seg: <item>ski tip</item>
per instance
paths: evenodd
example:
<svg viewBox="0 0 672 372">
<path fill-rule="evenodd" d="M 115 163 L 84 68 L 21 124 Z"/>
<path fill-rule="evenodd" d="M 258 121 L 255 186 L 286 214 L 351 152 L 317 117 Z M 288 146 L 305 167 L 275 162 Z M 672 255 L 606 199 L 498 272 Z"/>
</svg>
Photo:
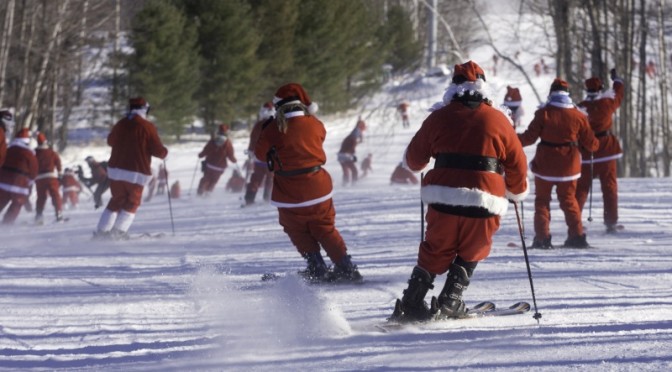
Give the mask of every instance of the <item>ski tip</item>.
<svg viewBox="0 0 672 372">
<path fill-rule="evenodd" d="M 531 308 L 530 304 L 526 302 L 519 302 L 510 306 L 510 309 L 512 309 L 526 312 L 530 310 Z"/>
<path fill-rule="evenodd" d="M 507 247 L 516 248 L 520 247 L 519 246 L 517 243 L 513 242 L 509 242 L 507 245 Z"/>
</svg>

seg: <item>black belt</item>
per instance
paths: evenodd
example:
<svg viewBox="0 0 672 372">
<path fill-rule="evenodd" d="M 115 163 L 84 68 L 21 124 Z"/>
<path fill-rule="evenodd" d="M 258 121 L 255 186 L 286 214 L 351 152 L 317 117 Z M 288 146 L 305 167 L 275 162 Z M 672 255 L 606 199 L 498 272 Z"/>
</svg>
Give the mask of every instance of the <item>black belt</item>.
<svg viewBox="0 0 672 372">
<path fill-rule="evenodd" d="M 292 170 L 286 171 L 282 170 L 278 170 L 274 171 L 274 174 L 287 177 L 317 172 L 321 169 L 320 165 L 312 167 Z"/>
<path fill-rule="evenodd" d="M 435 156 L 436 160 L 435 161 L 434 169 L 441 168 L 449 168 L 466 170 L 483 171 L 503 174 L 504 172 L 503 168 L 499 160 L 496 158 L 478 155 L 470 155 L 451 153 L 440 153 Z"/>
<path fill-rule="evenodd" d="M 609 135 L 610 134 L 608 130 L 607 131 L 597 132 L 595 133 L 595 137 L 604 137 Z"/>
<path fill-rule="evenodd" d="M 578 142 L 574 141 L 562 143 L 555 143 L 549 142 L 542 140 L 541 142 L 540 140 L 540 145 L 548 146 L 549 147 L 565 147 L 563 146 L 573 147 L 578 146 Z"/>
<path fill-rule="evenodd" d="M 28 173 L 16 168 L 4 166 L 2 169 L 10 172 L 15 173 L 31 178 L 29 173 Z"/>
<path fill-rule="evenodd" d="M 441 213 L 473 218 L 487 218 L 497 216 L 486 209 L 486 208 L 474 206 L 459 206 L 439 204 L 428 204 L 431 208 Z"/>
</svg>

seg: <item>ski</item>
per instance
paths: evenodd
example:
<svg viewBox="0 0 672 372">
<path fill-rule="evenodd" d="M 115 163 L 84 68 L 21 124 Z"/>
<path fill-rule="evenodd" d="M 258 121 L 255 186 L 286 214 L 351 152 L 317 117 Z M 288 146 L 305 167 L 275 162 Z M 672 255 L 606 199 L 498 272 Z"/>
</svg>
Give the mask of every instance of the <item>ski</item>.
<svg viewBox="0 0 672 372">
<path fill-rule="evenodd" d="M 380 331 L 386 333 L 396 330 L 402 329 L 409 326 L 417 326 L 472 319 L 478 318 L 491 317 L 507 316 L 523 314 L 529 312 L 531 308 L 530 304 L 526 302 L 518 302 L 506 308 L 498 309 L 493 302 L 486 301 L 478 304 L 467 311 L 467 315 L 461 318 L 443 318 L 438 315 L 431 319 L 426 321 L 400 321 L 396 320 L 392 317 L 385 323 L 375 325 L 375 328 Z M 395 306 L 395 314 L 397 311 L 397 306 Z"/>
<path fill-rule="evenodd" d="M 345 280 L 347 279 L 337 280 L 320 279 L 303 276 L 300 272 L 295 276 L 299 279 L 309 285 L 323 285 L 327 286 L 354 285 L 379 284 L 387 283 L 387 281 L 383 281 L 367 279 L 362 278 L 358 280 Z M 272 273 L 264 273 L 261 277 L 261 282 L 275 282 L 287 276 L 282 274 Z"/>
</svg>

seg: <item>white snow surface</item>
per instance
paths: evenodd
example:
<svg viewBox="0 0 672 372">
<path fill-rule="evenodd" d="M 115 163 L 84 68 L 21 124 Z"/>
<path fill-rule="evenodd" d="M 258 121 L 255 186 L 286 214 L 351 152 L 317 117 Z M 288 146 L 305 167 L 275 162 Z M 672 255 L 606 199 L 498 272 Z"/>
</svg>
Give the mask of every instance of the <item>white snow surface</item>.
<svg viewBox="0 0 672 372">
<path fill-rule="evenodd" d="M 538 324 L 532 313 L 507 317 L 473 319 L 420 325 L 384 333 L 377 328 L 392 312 L 395 299 L 400 297 L 416 260 L 421 231 L 419 186 L 389 185 L 389 177 L 430 106 L 442 97 L 448 78 L 415 78 L 395 82 L 350 113 L 321 118 L 327 127 L 327 169 L 334 179 L 337 226 L 366 282 L 362 285 L 305 285 L 295 275 L 306 265 L 278 224 L 276 209 L 263 202 L 241 210 L 241 195 L 223 191 L 231 172 L 227 170 L 209 199 L 194 196 L 199 176 L 197 155 L 206 141 L 202 139 L 169 146 L 169 182 L 181 181 L 183 197 L 169 201 L 165 194 L 142 204 L 130 232 L 137 238 L 127 241 L 92 241 L 91 236 L 101 212 L 85 194 L 78 210 L 67 210 L 68 223 L 32 226 L 34 215 L 23 211 L 15 225 L 2 228 L 0 247 L 0 370 L 63 370 L 248 371 L 323 371 L 340 370 L 405 371 L 659 371 L 672 370 L 672 231 L 672 182 L 668 179 L 619 179 L 620 213 L 624 230 L 612 236 L 604 233 L 600 187 L 596 184 L 591 211 L 594 221 L 585 223 L 592 249 L 529 250 L 529 256 L 538 310 L 543 316 Z M 480 263 L 464 298 L 469 306 L 488 299 L 502 308 L 518 301 L 533 302 L 515 213 L 511 207 L 495 237 L 490 257 Z M 372 152 L 374 171 L 354 186 L 343 187 L 336 152 L 361 114 L 369 126 L 358 152 L 360 160 Z M 65 164 L 81 163 L 90 153 L 102 160 L 109 154 L 109 147 L 69 148 L 63 155 Z M 555 245 L 561 245 L 567 235 L 563 215 L 554 201 L 551 228 Z M 533 235 L 533 191 L 526 201 L 522 213 L 528 245 Z M 394 108 L 403 99 L 410 101 L 411 128 L 403 129 Z M 247 137 L 241 133 L 233 142 L 240 162 L 244 161 Z M 259 280 L 264 273 L 279 273 L 284 277 L 273 284 Z M 536 103 L 528 96 L 525 123 L 531 119 Z M 503 99 L 506 80 L 491 79 Z M 439 276 L 430 295 L 438 295 L 446 276 Z M 553 76 L 545 76 L 535 81 L 543 91 Z M 161 237 L 138 237 L 141 233 L 166 234 Z M 525 148 L 529 158 L 535 152 L 533 146 Z M 54 213 L 49 203 L 44 215 Z"/>
</svg>

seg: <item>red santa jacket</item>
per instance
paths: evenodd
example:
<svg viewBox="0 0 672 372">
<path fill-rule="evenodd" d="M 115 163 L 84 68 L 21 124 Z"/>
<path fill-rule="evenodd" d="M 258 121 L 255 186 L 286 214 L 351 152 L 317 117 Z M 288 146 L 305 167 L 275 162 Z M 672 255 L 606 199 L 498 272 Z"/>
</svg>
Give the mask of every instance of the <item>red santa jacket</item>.
<svg viewBox="0 0 672 372">
<path fill-rule="evenodd" d="M 205 157 L 206 165 L 209 168 L 219 172 L 224 172 L 227 166 L 227 159 L 236 164 L 237 161 L 234 154 L 234 150 L 231 141 L 227 139 L 223 144 L 217 145 L 214 139 L 210 139 L 203 149 L 198 155 L 198 158 Z"/>
<path fill-rule="evenodd" d="M 286 113 L 288 127 L 287 132 L 283 134 L 279 130 L 275 119 L 265 125 L 255 147 L 254 155 L 259 159 L 267 159 L 267 155 L 272 148 L 275 152 L 273 186 L 271 198 L 271 204 L 277 207 L 288 208 L 309 206 L 318 204 L 331 198 L 333 186 L 331 177 L 327 171 L 321 167 L 326 161 L 326 155 L 323 148 L 323 143 L 326 137 L 326 131 L 323 123 L 314 116 L 305 114 L 301 111 Z M 282 175 L 282 172 L 300 171 L 315 170 L 295 175 Z"/>
<path fill-rule="evenodd" d="M 599 144 L 590 128 L 587 117 L 572 104 L 571 100 L 564 103 L 551 101 L 536 111 L 534 118 L 525 132 L 518 136 L 524 147 L 530 145 L 541 139 L 536 149 L 535 157 L 531 162 L 531 171 L 535 176 L 548 181 L 569 181 L 580 178 L 581 172 L 581 155 L 579 151 L 579 145 L 591 151 L 596 150 Z"/>
<path fill-rule="evenodd" d="M 61 182 L 62 187 L 64 192 L 81 192 L 81 186 L 79 182 L 75 176 L 74 172 L 70 171 L 66 171 L 63 175 Z"/>
<path fill-rule="evenodd" d="M 18 138 L 12 141 L 7 150 L 5 162 L 0 169 L 0 189 L 4 190 L 8 192 L 26 195 L 30 195 L 30 189 L 37 175 L 38 170 L 38 166 L 34 151 L 30 148 L 26 139 Z"/>
<path fill-rule="evenodd" d="M 590 125 L 596 136 L 599 142 L 599 147 L 593 154 L 593 158 L 592 162 L 597 163 L 617 159 L 622 156 L 622 150 L 617 137 L 610 133 L 613 122 L 612 118 L 615 111 L 619 108 L 624 96 L 624 84 L 619 78 L 613 81 L 612 90 L 603 93 L 593 94 L 589 94 L 578 106 L 584 109 L 588 112 L 588 118 Z M 586 164 L 591 162 L 590 151 L 581 147 L 582 163 Z"/>
<path fill-rule="evenodd" d="M 35 180 L 50 178 L 58 178 L 58 177 L 62 170 L 61 165 L 61 160 L 59 155 L 54 151 L 46 146 L 39 146 L 35 151 L 36 156 L 38 163 L 38 175 Z"/>
<path fill-rule="evenodd" d="M 509 204 L 508 199 L 521 200 L 528 194 L 526 176 L 527 168 L 525 154 L 513 128 L 503 112 L 483 103 L 473 109 L 457 101 L 452 102 L 432 112 L 426 119 L 407 147 L 404 161 L 410 170 L 419 171 L 425 167 L 432 157 L 437 158 L 434 169 L 430 170 L 423 179 L 421 195 L 423 201 L 429 204 L 436 204 L 459 207 L 475 207 L 485 209 L 491 215 L 501 215 L 505 213 Z M 439 159 L 445 159 L 446 166 L 439 164 Z M 484 169 L 479 169 L 486 163 L 490 165 Z"/>
<path fill-rule="evenodd" d="M 238 171 L 234 171 L 234 172 L 231 177 L 228 181 L 226 185 L 226 190 L 234 193 L 241 192 L 245 186 L 245 183 L 246 179 Z"/>
<path fill-rule="evenodd" d="M 256 163 L 265 164 L 265 160 L 256 158 L 254 155 L 254 150 L 257 142 L 261 134 L 263 126 L 269 119 L 268 118 L 257 121 L 250 132 L 250 139 L 248 147 L 248 153 L 254 156 L 254 161 Z"/>
<path fill-rule="evenodd" d="M 117 180 L 142 185 L 146 184 L 152 179 L 151 162 L 151 156 L 163 159 L 167 156 L 168 150 L 161 142 L 154 124 L 137 114 L 131 114 L 117 122 L 108 136 L 107 141 L 108 145 L 112 147 L 112 151 L 108 164 L 108 177 L 113 180 Z"/>
</svg>

